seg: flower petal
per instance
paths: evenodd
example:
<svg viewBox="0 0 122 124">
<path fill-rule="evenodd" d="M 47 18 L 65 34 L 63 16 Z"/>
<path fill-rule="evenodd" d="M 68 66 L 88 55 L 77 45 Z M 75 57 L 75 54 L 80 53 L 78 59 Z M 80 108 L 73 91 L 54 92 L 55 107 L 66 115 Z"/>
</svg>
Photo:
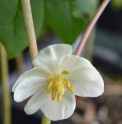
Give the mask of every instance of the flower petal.
<svg viewBox="0 0 122 124">
<path fill-rule="evenodd" d="M 38 91 L 40 92 L 35 93 L 30 99 L 27 103 L 24 109 L 24 111 L 27 113 L 25 114 L 31 115 L 29 114 L 34 114 L 36 112 L 40 109 L 40 103 L 43 102 L 40 96 L 44 93 L 46 89 L 46 85 L 42 86 L 44 87 L 40 87 L 42 88 Z"/>
<path fill-rule="evenodd" d="M 57 69 L 59 61 L 64 55 L 71 54 L 72 52 L 72 47 L 70 45 L 64 44 L 54 44 L 56 45 L 52 45 L 45 48 L 39 52 L 39 53 L 32 62 L 34 66 L 41 66 L 45 65 L 45 66 L 49 67 L 50 70 L 56 74 L 57 73 Z"/>
<path fill-rule="evenodd" d="M 71 94 L 71 92 L 67 90 L 65 90 L 65 93 L 63 97 L 62 101 L 58 102 L 57 99 L 53 100 L 51 98 L 50 94 L 44 93 L 46 94 L 43 94 L 41 98 L 42 100 L 41 105 L 40 103 L 40 107 L 42 111 L 45 115 L 45 116 L 54 121 L 59 120 L 65 119 L 69 117 L 73 114 L 76 104 L 75 95 L 73 94 Z"/>
<path fill-rule="evenodd" d="M 27 79 L 26 79 L 19 83 L 15 89 L 14 94 L 14 99 L 16 102 L 20 102 L 24 100 L 40 90 L 42 89 L 40 88 L 46 85 L 48 85 L 48 83 L 46 79 L 43 79 L 39 77 L 34 78 L 36 77 L 31 77 Z"/>
<path fill-rule="evenodd" d="M 59 102 L 56 100 L 58 99 L 52 100 L 49 92 L 48 95 L 45 91 L 45 90 L 44 86 L 42 89 L 41 87 L 41 91 L 33 95 L 26 105 L 24 111 L 25 109 L 26 114 L 30 115 L 31 114 L 35 113 L 40 108 L 47 117 L 52 120 L 58 120 L 65 119 L 69 117 L 73 114 L 76 104 L 75 96 L 72 94 L 67 90 L 66 90 L 62 100 L 63 101 Z"/>
<path fill-rule="evenodd" d="M 64 78 L 65 78 L 69 79 L 74 88 L 75 92 L 75 96 L 76 95 L 84 97 L 96 97 L 100 95 L 104 92 L 104 83 L 102 78 L 98 71 L 95 69 L 89 61 L 83 58 L 72 55 L 67 55 L 65 56 L 64 56 L 60 62 L 60 71 L 65 70 L 66 70 L 70 73 L 69 74 L 64 76 Z"/>
<path fill-rule="evenodd" d="M 50 75 L 52 75 L 52 73 L 49 69 L 44 66 L 42 67 L 37 67 L 30 70 L 22 74 L 15 83 L 12 89 L 12 91 L 13 93 L 15 89 L 19 83 L 26 79 L 29 79 L 31 77 L 38 78 L 39 77 L 43 79 L 48 79 L 46 78 Z"/>
</svg>

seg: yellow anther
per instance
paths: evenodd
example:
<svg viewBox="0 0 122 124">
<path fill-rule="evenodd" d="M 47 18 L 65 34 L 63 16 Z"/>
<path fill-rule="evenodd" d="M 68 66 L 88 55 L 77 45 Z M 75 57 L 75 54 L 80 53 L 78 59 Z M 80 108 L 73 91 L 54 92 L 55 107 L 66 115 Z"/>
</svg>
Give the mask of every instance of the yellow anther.
<svg viewBox="0 0 122 124">
<path fill-rule="evenodd" d="M 65 79 L 64 79 L 66 83 L 66 87 L 73 93 L 74 93 L 74 89 L 69 80 Z"/>
<path fill-rule="evenodd" d="M 52 100 L 55 100 L 56 96 L 57 93 L 57 100 L 59 103 L 62 99 L 65 91 L 64 87 L 66 86 L 72 93 L 74 93 L 74 89 L 69 80 L 65 79 L 62 77 L 60 76 L 67 74 L 69 74 L 69 72 L 65 70 L 63 72 L 54 76 L 50 75 L 47 80 L 49 83 L 46 90 L 47 90 L 47 92 L 48 94 L 51 90 L 51 96 Z"/>
<path fill-rule="evenodd" d="M 56 96 L 56 91 L 57 90 L 53 89 L 52 88 L 51 95 L 52 100 L 54 100 Z"/>
<path fill-rule="evenodd" d="M 58 95 L 58 102 L 60 102 L 62 100 L 63 96 L 62 95 Z"/>
<path fill-rule="evenodd" d="M 47 93 L 49 93 L 52 85 L 53 85 L 54 81 L 53 80 L 48 84 L 47 89 Z"/>
<path fill-rule="evenodd" d="M 53 78 L 53 76 L 52 75 L 48 76 L 48 77 L 47 81 L 50 82 Z"/>
<path fill-rule="evenodd" d="M 69 74 L 69 72 L 65 70 L 60 74 L 62 75 Z"/>
</svg>

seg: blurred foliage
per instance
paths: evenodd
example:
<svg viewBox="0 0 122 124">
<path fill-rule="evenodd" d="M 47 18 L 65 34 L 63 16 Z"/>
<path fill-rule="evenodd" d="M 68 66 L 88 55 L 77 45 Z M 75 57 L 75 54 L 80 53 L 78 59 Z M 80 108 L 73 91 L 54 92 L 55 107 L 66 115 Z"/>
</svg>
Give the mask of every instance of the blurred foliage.
<svg viewBox="0 0 122 124">
<path fill-rule="evenodd" d="M 72 44 L 84 29 L 89 20 L 93 15 L 95 11 L 96 7 L 96 0 L 57 0 L 59 1 L 53 0 L 29 0 L 31 1 L 32 11 L 34 23 L 36 34 L 37 39 L 38 39 L 42 32 L 43 27 L 44 23 L 44 20 L 54 33 L 65 43 Z M 14 57 L 18 54 L 25 48 L 27 47 L 27 39 L 24 24 L 21 7 L 21 4 L 19 0 L 11 0 L 13 1 L 7 0 L 0 0 L 0 40 L 5 47 L 9 58 L 13 58 Z"/>
<path fill-rule="evenodd" d="M 77 1 L 75 0 L 48 0 L 51 1 L 56 1 L 59 2 L 57 1 L 62 2 L 68 2 Z"/>
<path fill-rule="evenodd" d="M 122 7 L 122 0 L 112 0 L 111 3 L 113 7 L 113 8 L 117 9 L 121 9 Z"/>
<path fill-rule="evenodd" d="M 0 62 L 0 85 L 1 83 L 1 75 L 2 77 L 1 73 L 1 69 L 2 71 L 1 66 L 1 60 Z M 1 45 L 0 47 L 0 61 L 1 59 Z"/>
<path fill-rule="evenodd" d="M 25 48 L 27 47 L 27 41 L 25 29 L 24 24 L 23 17 L 21 9 L 21 5 L 19 0 L 11 0 L 13 1 L 7 0 L 0 0 L 0 40 L 3 44 L 5 47 L 9 58 L 13 58 L 14 57 Z M 41 31 L 43 20 L 43 1 L 41 0 L 31 0 L 33 16 L 35 28 L 37 39 L 39 36 Z"/>
<path fill-rule="evenodd" d="M 85 0 L 87 1 L 82 0 L 78 0 L 74 2 L 45 2 L 45 6 L 46 8 L 45 13 L 46 21 L 49 26 L 58 37 L 64 42 L 70 44 L 72 44 L 78 36 L 82 32 L 90 18 L 93 14 L 95 11 L 95 1 L 93 0 Z"/>
</svg>

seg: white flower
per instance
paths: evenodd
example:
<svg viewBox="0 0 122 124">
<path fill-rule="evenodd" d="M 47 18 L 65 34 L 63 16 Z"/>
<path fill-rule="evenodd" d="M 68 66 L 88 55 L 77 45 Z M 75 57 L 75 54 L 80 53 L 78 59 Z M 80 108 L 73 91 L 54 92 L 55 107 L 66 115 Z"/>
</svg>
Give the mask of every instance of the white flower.
<svg viewBox="0 0 122 124">
<path fill-rule="evenodd" d="M 58 120 L 65 119 L 71 116 L 76 106 L 76 104 L 75 95 L 85 97 L 96 97 L 102 94 L 104 90 L 104 84 L 102 79 L 98 71 L 93 67 L 89 61 L 81 57 L 78 57 L 74 55 L 71 55 L 72 51 L 72 47 L 70 45 L 62 44 L 58 44 L 56 45 L 52 45 L 40 51 L 39 53 L 32 62 L 35 67 L 21 75 L 14 85 L 12 90 L 14 93 L 14 99 L 16 102 L 20 102 L 26 99 L 31 96 L 31 97 L 26 105 L 24 109 L 27 115 L 28 114 L 29 115 L 34 113 L 41 109 L 42 111 L 49 119 L 54 120 Z"/>
</svg>

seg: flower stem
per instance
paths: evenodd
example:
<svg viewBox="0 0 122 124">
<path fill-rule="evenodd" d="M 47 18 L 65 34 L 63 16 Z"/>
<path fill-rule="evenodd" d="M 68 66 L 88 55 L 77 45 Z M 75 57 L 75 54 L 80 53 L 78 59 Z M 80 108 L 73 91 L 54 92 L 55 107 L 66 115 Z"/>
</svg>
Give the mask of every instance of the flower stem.
<svg viewBox="0 0 122 124">
<path fill-rule="evenodd" d="M 42 123 L 40 124 L 50 124 L 51 122 L 49 119 L 48 120 L 44 114 L 42 116 Z"/>
<path fill-rule="evenodd" d="M 22 7 L 24 19 L 26 31 L 28 40 L 29 48 L 30 56 L 31 60 L 31 62 L 38 53 L 38 51 L 37 46 L 35 33 L 34 26 L 33 22 L 31 9 L 30 0 L 21 0 Z M 42 117 L 42 121 L 45 120 L 44 122 L 46 123 L 41 122 L 44 124 L 49 124 L 50 122 L 50 120 L 43 115 Z"/>
<path fill-rule="evenodd" d="M 8 66 L 6 53 L 4 48 L 2 44 L 0 42 L 0 52 L 1 56 L 0 54 L 1 60 L 0 58 L 1 62 L 1 65 L 0 63 L 1 67 L 1 80 L 2 84 L 3 96 L 3 110 L 4 114 L 3 119 L 3 124 L 11 124 L 11 116 L 10 101 L 10 95 L 9 91 L 8 78 Z"/>
<path fill-rule="evenodd" d="M 37 46 L 35 33 L 34 26 L 33 22 L 31 9 L 30 0 L 21 0 L 22 7 L 24 19 L 26 31 L 28 40 L 29 49 L 31 61 L 35 58 L 34 57 L 38 54 L 38 51 Z"/>
<path fill-rule="evenodd" d="M 111 0 L 103 0 L 102 4 L 100 6 L 95 14 L 89 23 L 81 39 L 77 49 L 76 50 L 75 55 L 79 56 L 81 52 L 88 37 L 92 29 L 99 18 L 102 13 L 109 2 Z"/>
</svg>

